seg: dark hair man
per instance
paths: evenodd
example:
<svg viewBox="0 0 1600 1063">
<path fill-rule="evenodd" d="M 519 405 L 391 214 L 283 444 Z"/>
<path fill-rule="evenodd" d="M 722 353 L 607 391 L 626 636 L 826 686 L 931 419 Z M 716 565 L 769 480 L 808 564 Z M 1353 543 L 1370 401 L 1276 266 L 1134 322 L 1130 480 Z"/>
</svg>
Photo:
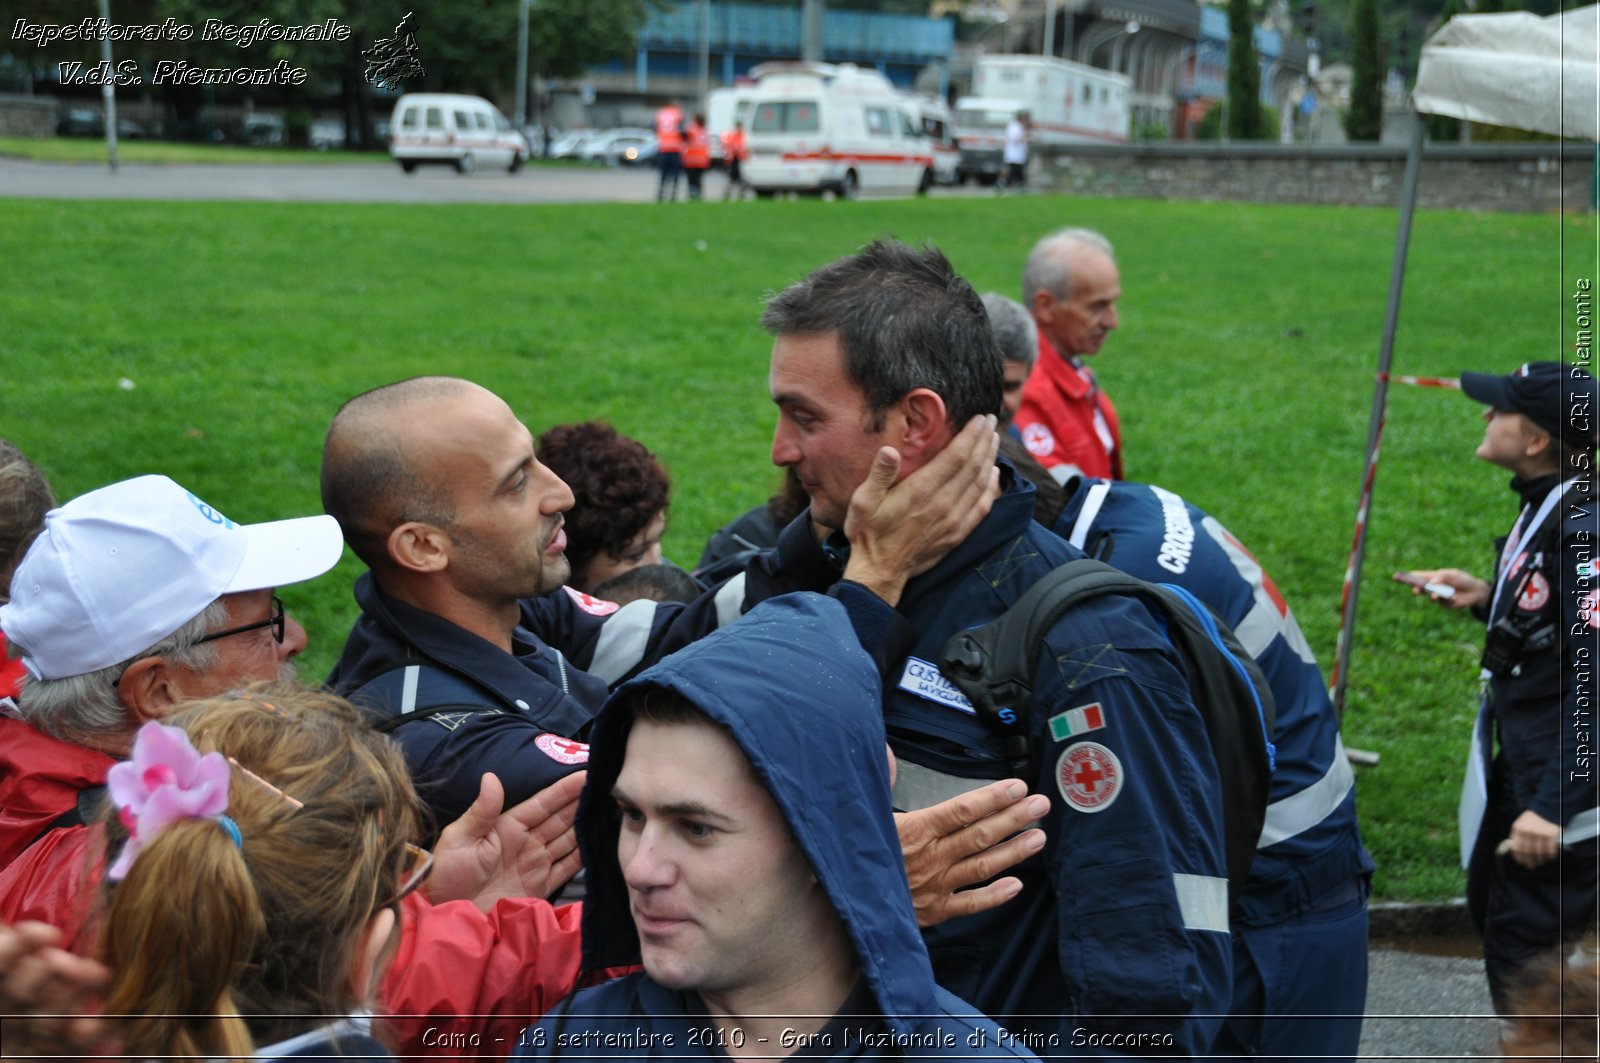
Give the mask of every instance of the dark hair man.
<svg viewBox="0 0 1600 1063">
<path fill-rule="evenodd" d="M 1043 1050 L 1073 1052 L 1086 1047 L 1197 1054 L 1208 1052 L 1231 993 L 1231 948 L 1220 792 L 1203 722 L 1189 696 L 1181 666 L 1147 608 L 1131 600 L 1107 597 L 1069 613 L 1051 630 L 1034 681 L 1028 728 L 1038 772 L 1029 785 L 1053 798 L 1046 850 L 1020 873 L 1026 888 L 1017 899 L 983 915 L 951 921 L 926 933 L 937 980 Z M 779 411 L 772 460 L 794 470 L 810 495 L 812 520 L 839 529 L 852 491 L 867 476 L 878 448 L 893 446 L 911 473 L 938 459 L 968 415 L 999 408 L 1001 363 L 980 298 L 939 252 L 880 242 L 818 270 L 770 300 L 762 324 L 775 335 L 768 383 Z M 1033 488 L 1002 465 L 1003 492 L 983 521 L 939 563 L 906 583 L 897 611 L 911 630 L 912 647 L 887 674 L 882 705 L 890 742 L 899 760 L 896 807 L 918 808 L 1006 773 L 1004 747 L 933 665 L 951 634 L 996 618 L 1041 575 L 1082 554 L 1033 521 Z M 778 547 L 783 564 L 808 564 L 803 549 L 842 559 L 853 547 L 847 531 L 824 544 L 789 541 Z"/>
</svg>

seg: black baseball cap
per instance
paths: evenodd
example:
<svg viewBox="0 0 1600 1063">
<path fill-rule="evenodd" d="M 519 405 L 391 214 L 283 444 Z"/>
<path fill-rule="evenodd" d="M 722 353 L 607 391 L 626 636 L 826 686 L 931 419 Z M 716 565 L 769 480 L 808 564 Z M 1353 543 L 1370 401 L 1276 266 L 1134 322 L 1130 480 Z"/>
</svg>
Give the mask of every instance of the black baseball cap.
<svg viewBox="0 0 1600 1063">
<path fill-rule="evenodd" d="M 1467 372 L 1460 374 L 1461 388 L 1468 397 L 1499 410 L 1523 414 L 1553 436 L 1571 445 L 1594 450 L 1600 417 L 1600 388 L 1593 377 L 1582 367 L 1554 362 L 1531 362 L 1505 376 Z"/>
</svg>

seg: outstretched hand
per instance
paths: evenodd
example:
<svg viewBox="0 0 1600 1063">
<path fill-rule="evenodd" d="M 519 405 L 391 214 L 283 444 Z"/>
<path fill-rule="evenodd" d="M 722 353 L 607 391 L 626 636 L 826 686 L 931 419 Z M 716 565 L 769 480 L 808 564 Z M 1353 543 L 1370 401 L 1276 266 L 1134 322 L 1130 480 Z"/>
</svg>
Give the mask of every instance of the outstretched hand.
<svg viewBox="0 0 1600 1063">
<path fill-rule="evenodd" d="M 434 850 L 435 864 L 428 886 L 428 896 L 436 902 L 470 898 L 479 909 L 487 912 L 500 899 L 512 897 L 550 897 L 582 867 L 573 826 L 586 773 L 578 772 L 567 776 L 503 813 L 504 789 L 496 776 L 487 772 L 480 781 L 480 793 L 469 810 L 443 830 Z"/>
<path fill-rule="evenodd" d="M 1445 608 L 1453 610 L 1469 609 L 1481 605 L 1487 605 L 1492 595 L 1492 588 L 1487 582 L 1460 569 L 1443 569 L 1439 570 L 1414 570 L 1406 574 L 1432 584 L 1450 587 L 1456 592 L 1451 596 L 1445 597 L 1427 591 L 1422 587 L 1412 585 L 1413 596 L 1427 593 L 1430 598 Z"/>
<path fill-rule="evenodd" d="M 1049 813 L 1049 799 L 1041 795 L 1029 796 L 1023 781 L 1014 779 L 992 783 L 916 812 L 895 814 L 919 927 L 931 927 L 952 918 L 983 912 L 1010 900 L 1021 891 L 1022 882 L 1014 877 L 1001 878 L 974 889 L 966 888 L 985 881 L 1043 849 L 1046 837 L 1040 828 L 1023 829 Z"/>
<path fill-rule="evenodd" d="M 868 476 L 852 495 L 843 530 L 852 547 L 844 576 L 869 588 L 891 604 L 896 604 L 907 580 L 928 570 L 968 536 L 989 511 L 999 492 L 999 471 L 995 464 L 998 442 L 993 414 L 974 417 L 933 460 L 897 482 L 902 458 L 893 447 L 880 447 Z"/>
<path fill-rule="evenodd" d="M 0 1014 L 0 1041 L 7 1056 L 42 1056 L 84 1058 L 115 1055 L 121 1050 L 108 1038 L 105 1023 L 92 1015 L 98 1008 L 97 992 L 110 977 L 106 968 L 98 962 L 71 954 L 58 947 L 61 936 L 59 930 L 37 922 L 25 922 L 10 926 L 0 924 Z"/>
</svg>

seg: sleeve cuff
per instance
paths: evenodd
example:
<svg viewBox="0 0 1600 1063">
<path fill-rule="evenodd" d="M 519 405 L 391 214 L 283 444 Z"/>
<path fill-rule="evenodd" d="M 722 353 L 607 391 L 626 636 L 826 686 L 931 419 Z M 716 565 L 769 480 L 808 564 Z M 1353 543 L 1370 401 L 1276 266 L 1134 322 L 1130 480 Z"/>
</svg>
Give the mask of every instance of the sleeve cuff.
<svg viewBox="0 0 1600 1063">
<path fill-rule="evenodd" d="M 828 593 L 844 605 L 850 621 L 862 646 L 873 658 L 886 683 L 890 678 L 890 671 L 910 653 L 915 641 L 914 633 L 909 622 L 884 600 L 863 585 L 849 580 L 838 580 Z"/>
</svg>

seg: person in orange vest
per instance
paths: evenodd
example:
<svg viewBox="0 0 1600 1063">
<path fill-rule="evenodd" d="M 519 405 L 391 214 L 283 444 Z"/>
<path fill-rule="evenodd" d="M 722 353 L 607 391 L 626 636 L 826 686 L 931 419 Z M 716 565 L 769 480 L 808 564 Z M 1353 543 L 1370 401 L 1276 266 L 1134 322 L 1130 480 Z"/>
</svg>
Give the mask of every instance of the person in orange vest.
<svg viewBox="0 0 1600 1063">
<path fill-rule="evenodd" d="M 658 110 L 655 117 L 655 128 L 658 152 L 657 157 L 659 172 L 658 201 L 675 200 L 679 174 L 682 170 L 683 154 L 683 113 L 677 102 L 672 101 Z"/>
<path fill-rule="evenodd" d="M 741 122 L 736 121 L 732 128 L 721 134 L 724 161 L 727 167 L 728 183 L 724 192 L 724 200 L 729 199 L 736 193 L 739 200 L 745 199 L 746 186 L 742 177 L 742 162 L 746 156 L 745 136 Z"/>
<path fill-rule="evenodd" d="M 689 197 L 693 202 L 703 199 L 703 178 L 710 165 L 710 141 L 703 114 L 696 113 L 687 127 L 683 157 L 683 167 L 688 177 Z"/>
</svg>

